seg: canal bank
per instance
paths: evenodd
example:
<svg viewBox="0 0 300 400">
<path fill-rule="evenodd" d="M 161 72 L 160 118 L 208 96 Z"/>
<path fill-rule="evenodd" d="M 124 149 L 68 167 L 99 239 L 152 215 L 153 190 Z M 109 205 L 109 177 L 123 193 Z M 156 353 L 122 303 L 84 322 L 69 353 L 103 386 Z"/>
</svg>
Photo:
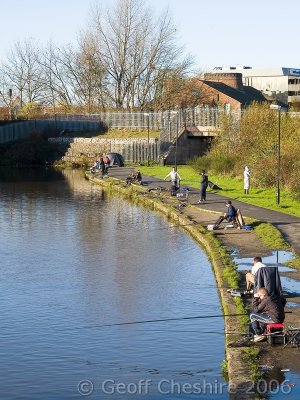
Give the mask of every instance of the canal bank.
<svg viewBox="0 0 300 400">
<path fill-rule="evenodd" d="M 226 279 L 226 277 L 233 282 L 237 279 L 236 265 L 233 261 L 229 251 L 222 246 L 222 241 L 216 237 L 212 232 L 208 232 L 203 221 L 207 219 L 216 219 L 217 213 L 205 211 L 191 206 L 182 208 L 178 202 L 177 197 L 173 198 L 163 192 L 160 185 L 157 189 L 149 190 L 149 186 L 131 185 L 129 186 L 124 182 L 130 170 L 120 168 L 117 175 L 116 170 L 110 174 L 114 174 L 114 179 L 103 179 L 99 176 L 88 173 L 86 173 L 86 177 L 91 181 L 104 187 L 109 191 L 117 193 L 129 199 L 166 215 L 174 224 L 188 232 L 201 247 L 204 248 L 210 259 L 217 282 L 220 298 L 224 314 L 226 346 L 227 365 L 229 376 L 229 383 L 232 388 L 231 399 L 252 399 L 256 396 L 253 390 L 253 378 L 249 370 L 249 357 L 247 361 L 245 357 L 248 353 L 248 350 L 239 348 L 229 347 L 228 344 L 237 337 L 233 334 L 229 335 L 229 333 L 237 333 L 245 330 L 245 316 L 236 317 L 235 314 L 242 314 L 246 313 L 241 298 L 231 297 L 226 290 L 231 286 Z M 258 251 L 266 251 L 266 249 L 251 231 L 239 231 L 239 236 L 247 235 L 244 241 L 247 245 L 251 244 Z M 253 363 L 254 357 L 250 358 L 250 364 Z M 254 370 L 258 372 L 258 367 Z"/>
<path fill-rule="evenodd" d="M 208 209 L 213 207 L 209 204 L 199 206 L 195 200 L 199 193 L 191 193 L 189 197 L 189 206 L 180 208 L 180 203 L 177 198 L 169 196 L 169 192 L 163 189 L 169 187 L 169 183 L 145 177 L 146 186 L 132 185 L 128 187 L 124 182 L 129 171 L 128 169 L 111 170 L 111 175 L 114 179 L 102 179 L 96 176 L 88 175 L 88 178 L 99 184 L 103 185 L 120 193 L 166 215 L 181 228 L 185 229 L 206 251 L 210 258 L 218 285 L 221 302 L 225 315 L 237 314 L 237 310 L 243 310 L 243 303 L 240 298 L 232 298 L 226 290 L 230 287 L 224 276 L 224 270 L 230 271 L 234 276 L 236 264 L 232 263 L 231 249 L 237 249 L 241 256 L 252 258 L 257 255 L 264 257 L 270 253 L 270 249 L 266 247 L 253 231 L 230 229 L 212 233 L 207 231 L 206 226 L 216 220 L 219 212 Z M 247 355 L 249 351 L 245 348 L 230 347 L 231 342 L 236 340 L 237 336 L 226 334 L 226 350 L 230 385 L 234 388 L 231 398 L 255 398 L 255 385 L 252 380 L 253 376 L 262 370 L 262 366 L 269 364 L 276 369 L 292 367 L 299 373 L 300 369 L 297 353 L 292 348 L 272 348 L 263 344 L 256 345 L 254 349 L 259 353 L 259 358 L 255 352 L 247 361 Z M 299 326 L 299 297 L 291 292 L 289 301 L 298 305 L 291 314 L 287 314 L 286 323 Z M 235 317 L 225 317 L 225 333 L 233 332 L 237 333 L 244 329 L 240 326 L 246 321 L 240 321 Z M 221 209 L 224 203 L 221 195 L 221 200 L 217 199 L 215 208 Z M 299 281 L 299 272 L 292 274 Z M 241 273 L 241 277 L 243 280 L 245 274 Z M 266 211 L 263 217 L 268 217 Z M 250 366 L 252 372 L 248 371 Z"/>
<path fill-rule="evenodd" d="M 163 216 L 116 195 L 111 196 L 99 186 L 86 181 L 81 170 L 54 171 L 54 175 L 46 170 L 35 179 L 22 169 L 13 178 L 8 168 L 5 181 L 1 182 L 1 243 L 2 264 L 0 281 L 2 309 L 1 318 L 3 351 L 1 355 L 4 368 L 1 375 L 2 398 L 9 400 L 20 398 L 29 400 L 48 399 L 78 399 L 94 389 L 91 399 L 131 398 L 164 399 L 168 393 L 172 399 L 196 399 L 198 389 L 209 390 L 211 383 L 219 382 L 213 393 L 208 395 L 210 399 L 228 399 L 225 382 L 222 378 L 220 366 L 224 358 L 223 319 L 214 275 L 205 252 L 186 234 Z M 128 324 L 133 321 L 164 320 L 156 323 Z M 206 319 L 184 319 L 180 317 L 200 315 Z M 221 318 L 206 318 L 212 312 Z M 120 393 L 125 384 L 128 392 Z M 219 385 L 225 385 L 223 394 Z"/>
</svg>

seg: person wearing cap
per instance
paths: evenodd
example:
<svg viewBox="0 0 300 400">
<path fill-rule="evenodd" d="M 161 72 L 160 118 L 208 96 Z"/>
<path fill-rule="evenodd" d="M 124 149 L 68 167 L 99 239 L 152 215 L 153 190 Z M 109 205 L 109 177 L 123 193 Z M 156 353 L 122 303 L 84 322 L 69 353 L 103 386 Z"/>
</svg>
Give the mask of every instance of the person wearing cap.
<svg viewBox="0 0 300 400">
<path fill-rule="evenodd" d="M 235 220 L 236 214 L 236 210 L 231 201 L 229 200 L 227 200 L 225 204 L 227 208 L 227 212 L 222 216 L 219 217 L 214 225 L 214 229 L 217 229 L 222 221 L 225 220 L 228 222 L 231 222 Z"/>
</svg>

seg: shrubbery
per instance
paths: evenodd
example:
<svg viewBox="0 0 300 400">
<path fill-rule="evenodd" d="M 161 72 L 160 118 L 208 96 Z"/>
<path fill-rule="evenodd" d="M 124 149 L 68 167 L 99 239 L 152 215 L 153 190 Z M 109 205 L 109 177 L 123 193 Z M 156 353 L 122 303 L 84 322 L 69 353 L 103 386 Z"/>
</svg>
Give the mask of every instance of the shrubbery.
<svg viewBox="0 0 300 400">
<path fill-rule="evenodd" d="M 239 124 L 230 117 L 223 119 L 218 137 L 214 139 L 210 151 L 206 155 L 195 160 L 192 165 L 196 171 L 204 169 L 216 174 L 242 177 L 244 166 L 248 165 L 251 170 L 252 185 L 258 187 L 275 187 L 277 180 L 278 138 L 278 113 L 270 109 L 268 104 L 254 104 L 245 111 Z M 300 171 L 300 117 L 287 113 L 281 112 L 281 145 L 280 152 L 281 156 L 280 181 L 281 186 L 291 191 L 297 199 L 300 197 L 300 183 L 298 178 Z"/>
</svg>

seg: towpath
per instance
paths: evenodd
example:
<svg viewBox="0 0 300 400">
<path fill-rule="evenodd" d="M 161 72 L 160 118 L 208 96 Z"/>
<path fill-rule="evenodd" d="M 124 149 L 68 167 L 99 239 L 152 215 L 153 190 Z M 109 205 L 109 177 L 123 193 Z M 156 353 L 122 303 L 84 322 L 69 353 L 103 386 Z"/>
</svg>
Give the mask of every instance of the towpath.
<svg viewBox="0 0 300 400">
<path fill-rule="evenodd" d="M 243 216 L 253 218 L 273 224 L 282 234 L 287 241 L 293 248 L 296 253 L 300 254 L 300 218 L 280 212 L 271 210 L 246 203 L 237 200 L 231 199 L 234 206 L 240 209 Z M 207 190 L 207 200 L 205 204 L 197 204 L 199 197 L 199 191 L 193 188 L 189 193 L 189 203 L 204 210 L 222 213 L 226 212 L 225 201 L 231 198 L 222 195 L 222 190 L 218 192 Z M 158 187 L 170 188 L 170 183 L 161 179 L 147 176 L 143 176 L 143 181 L 150 190 Z M 109 175 L 121 180 L 126 180 L 126 178 L 133 169 L 125 167 L 121 168 L 113 167 L 110 171 Z M 207 223 L 213 223 L 215 220 L 209 221 L 208 219 Z"/>
</svg>

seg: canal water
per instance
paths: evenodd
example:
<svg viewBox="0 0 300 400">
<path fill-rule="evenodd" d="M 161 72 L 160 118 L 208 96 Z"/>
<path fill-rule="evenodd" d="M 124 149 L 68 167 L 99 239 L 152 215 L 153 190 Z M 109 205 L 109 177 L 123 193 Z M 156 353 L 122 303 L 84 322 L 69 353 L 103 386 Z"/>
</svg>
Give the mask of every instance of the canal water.
<svg viewBox="0 0 300 400">
<path fill-rule="evenodd" d="M 85 180 L 79 171 L 58 172 L 50 170 L 0 171 L 0 244 L 1 258 L 0 287 L 1 309 L 0 319 L 1 329 L 1 372 L 0 376 L 1 400 L 31 399 L 56 400 L 89 398 L 94 399 L 164 399 L 191 398 L 228 399 L 226 384 L 221 375 L 221 364 L 224 357 L 224 331 L 223 318 L 179 319 L 186 317 L 220 315 L 221 310 L 214 277 L 207 256 L 186 234 L 162 217 L 117 197 L 104 195 L 100 187 Z M 168 319 L 177 320 L 130 324 L 126 323 Z"/>
</svg>

